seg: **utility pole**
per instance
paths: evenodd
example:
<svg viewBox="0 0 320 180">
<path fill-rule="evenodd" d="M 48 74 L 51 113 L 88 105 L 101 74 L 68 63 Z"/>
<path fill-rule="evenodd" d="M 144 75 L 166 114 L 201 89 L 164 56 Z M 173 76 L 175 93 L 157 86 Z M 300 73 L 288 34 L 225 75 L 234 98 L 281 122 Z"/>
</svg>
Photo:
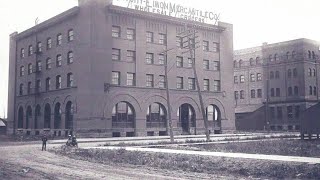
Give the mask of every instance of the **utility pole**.
<svg viewBox="0 0 320 180">
<path fill-rule="evenodd" d="M 193 63 L 192 66 L 194 74 L 194 76 L 196 84 L 197 92 L 199 97 L 201 112 L 203 117 L 205 128 L 206 140 L 209 141 L 210 141 L 210 136 L 208 128 L 208 122 L 203 101 L 201 92 L 198 78 L 196 69 L 195 56 L 195 51 L 197 47 L 196 46 L 196 31 L 194 30 L 187 30 L 188 34 L 184 37 L 187 37 L 188 41 L 188 47 L 187 45 L 190 55 L 190 57 Z"/>
<path fill-rule="evenodd" d="M 174 142 L 174 138 L 172 126 L 171 110 L 170 99 L 169 91 L 168 78 L 168 67 L 167 56 L 167 52 L 173 49 L 173 48 L 169 49 L 167 49 L 161 53 L 164 53 L 166 55 L 165 58 L 165 82 L 166 92 L 167 100 L 168 114 L 167 112 L 168 116 L 168 121 L 169 129 L 170 141 L 173 142 Z"/>
</svg>

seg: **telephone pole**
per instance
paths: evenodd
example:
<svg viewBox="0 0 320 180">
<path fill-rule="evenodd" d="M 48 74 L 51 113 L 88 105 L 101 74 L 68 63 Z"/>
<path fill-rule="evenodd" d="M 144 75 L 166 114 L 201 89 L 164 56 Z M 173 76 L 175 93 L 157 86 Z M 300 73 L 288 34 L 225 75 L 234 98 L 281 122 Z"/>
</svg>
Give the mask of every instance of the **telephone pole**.
<svg viewBox="0 0 320 180">
<path fill-rule="evenodd" d="M 201 92 L 198 78 L 196 69 L 195 56 L 195 51 L 199 46 L 197 48 L 196 43 L 196 37 L 197 39 L 196 33 L 197 33 L 196 31 L 191 29 L 192 30 L 187 30 L 187 34 L 188 33 L 185 37 L 187 37 L 188 41 L 187 40 L 188 44 L 187 47 L 189 51 L 190 55 L 190 57 L 193 63 L 192 66 L 194 74 L 195 81 L 198 95 L 200 103 L 200 107 L 204 122 L 205 128 L 206 140 L 209 141 L 210 141 L 210 136 L 208 128 L 208 122 L 207 118 L 203 101 Z"/>
</svg>

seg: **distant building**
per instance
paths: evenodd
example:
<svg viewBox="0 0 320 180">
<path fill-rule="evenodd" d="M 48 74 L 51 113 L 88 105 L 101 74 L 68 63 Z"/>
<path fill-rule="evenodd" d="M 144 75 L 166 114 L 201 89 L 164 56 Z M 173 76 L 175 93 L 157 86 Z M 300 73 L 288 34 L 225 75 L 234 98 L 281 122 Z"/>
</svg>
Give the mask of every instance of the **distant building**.
<svg viewBox="0 0 320 180">
<path fill-rule="evenodd" d="M 264 43 L 264 45 L 257 47 L 239 50 L 234 51 L 234 90 L 236 121 L 237 130 L 261 130 L 265 129 L 276 130 L 300 130 L 301 126 L 300 121 L 302 113 L 319 102 L 319 49 L 320 43 L 306 39 L 295 40 L 271 44 Z"/>
<path fill-rule="evenodd" d="M 217 25 L 213 25 L 130 9 L 113 5 L 111 0 L 79 0 L 79 6 L 70 9 L 21 33 L 13 33 L 10 37 L 10 59 L 8 125 L 8 132 L 11 134 L 17 131 L 30 135 L 38 135 L 45 131 L 54 136 L 64 136 L 75 131 L 78 135 L 91 136 L 106 136 L 110 137 L 127 136 L 168 135 L 168 113 L 172 115 L 174 134 L 204 134 L 204 126 L 192 68 L 194 64 L 198 70 L 198 76 L 209 122 L 209 127 L 211 132 L 231 131 L 235 129 L 234 120 L 234 108 L 232 76 L 233 32 L 232 25 L 221 22 Z M 185 31 L 185 25 L 196 28 L 200 47 L 195 51 L 196 64 L 190 57 L 189 53 L 183 53 L 187 50 L 182 48 L 184 40 L 181 33 Z M 168 112 L 166 99 L 166 85 L 170 87 L 170 93 L 172 112 Z M 165 64 L 169 64 L 168 82 L 165 81 Z M 172 49 L 165 53 L 165 49 Z"/>
</svg>

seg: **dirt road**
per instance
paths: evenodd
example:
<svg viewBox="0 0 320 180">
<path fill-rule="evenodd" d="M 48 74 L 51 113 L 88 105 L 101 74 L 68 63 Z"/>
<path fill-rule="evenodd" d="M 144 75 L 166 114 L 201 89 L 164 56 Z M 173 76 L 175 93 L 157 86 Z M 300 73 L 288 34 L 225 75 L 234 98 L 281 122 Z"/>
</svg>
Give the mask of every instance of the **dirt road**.
<svg viewBox="0 0 320 180">
<path fill-rule="evenodd" d="M 149 179 L 223 179 L 236 179 L 231 177 L 225 177 L 205 174 L 171 171 L 158 169 L 129 166 L 123 167 L 119 165 L 115 166 L 111 166 L 79 160 L 71 159 L 67 157 L 57 155 L 47 151 L 41 151 L 40 145 L 27 144 L 21 145 L 11 145 L 7 146 L 2 144 L 0 147 L 0 179 Z"/>
</svg>

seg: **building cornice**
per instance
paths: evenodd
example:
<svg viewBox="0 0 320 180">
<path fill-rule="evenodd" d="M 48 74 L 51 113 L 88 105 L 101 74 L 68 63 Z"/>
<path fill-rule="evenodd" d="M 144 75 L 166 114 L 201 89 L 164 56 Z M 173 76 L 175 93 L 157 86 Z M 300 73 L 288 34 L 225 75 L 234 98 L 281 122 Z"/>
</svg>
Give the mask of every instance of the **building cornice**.
<svg viewBox="0 0 320 180">
<path fill-rule="evenodd" d="M 213 31 L 220 32 L 224 31 L 226 28 L 221 26 L 206 24 L 204 23 L 187 20 L 180 18 L 172 17 L 170 16 L 153 13 L 141 11 L 113 5 L 109 5 L 108 7 L 107 5 L 107 10 L 112 13 L 114 13 L 132 16 L 142 18 L 154 20 L 158 20 L 162 21 L 166 23 L 171 23 L 173 24 L 185 26 L 185 25 L 194 27 L 200 29 Z"/>
<path fill-rule="evenodd" d="M 49 19 L 41 23 L 26 30 L 22 32 L 15 35 L 15 39 L 18 40 L 22 39 L 31 35 L 36 32 L 38 32 L 48 28 L 54 25 L 62 22 L 68 18 L 69 18 L 78 14 L 79 10 L 79 7 L 74 7 L 70 9 Z"/>
</svg>

